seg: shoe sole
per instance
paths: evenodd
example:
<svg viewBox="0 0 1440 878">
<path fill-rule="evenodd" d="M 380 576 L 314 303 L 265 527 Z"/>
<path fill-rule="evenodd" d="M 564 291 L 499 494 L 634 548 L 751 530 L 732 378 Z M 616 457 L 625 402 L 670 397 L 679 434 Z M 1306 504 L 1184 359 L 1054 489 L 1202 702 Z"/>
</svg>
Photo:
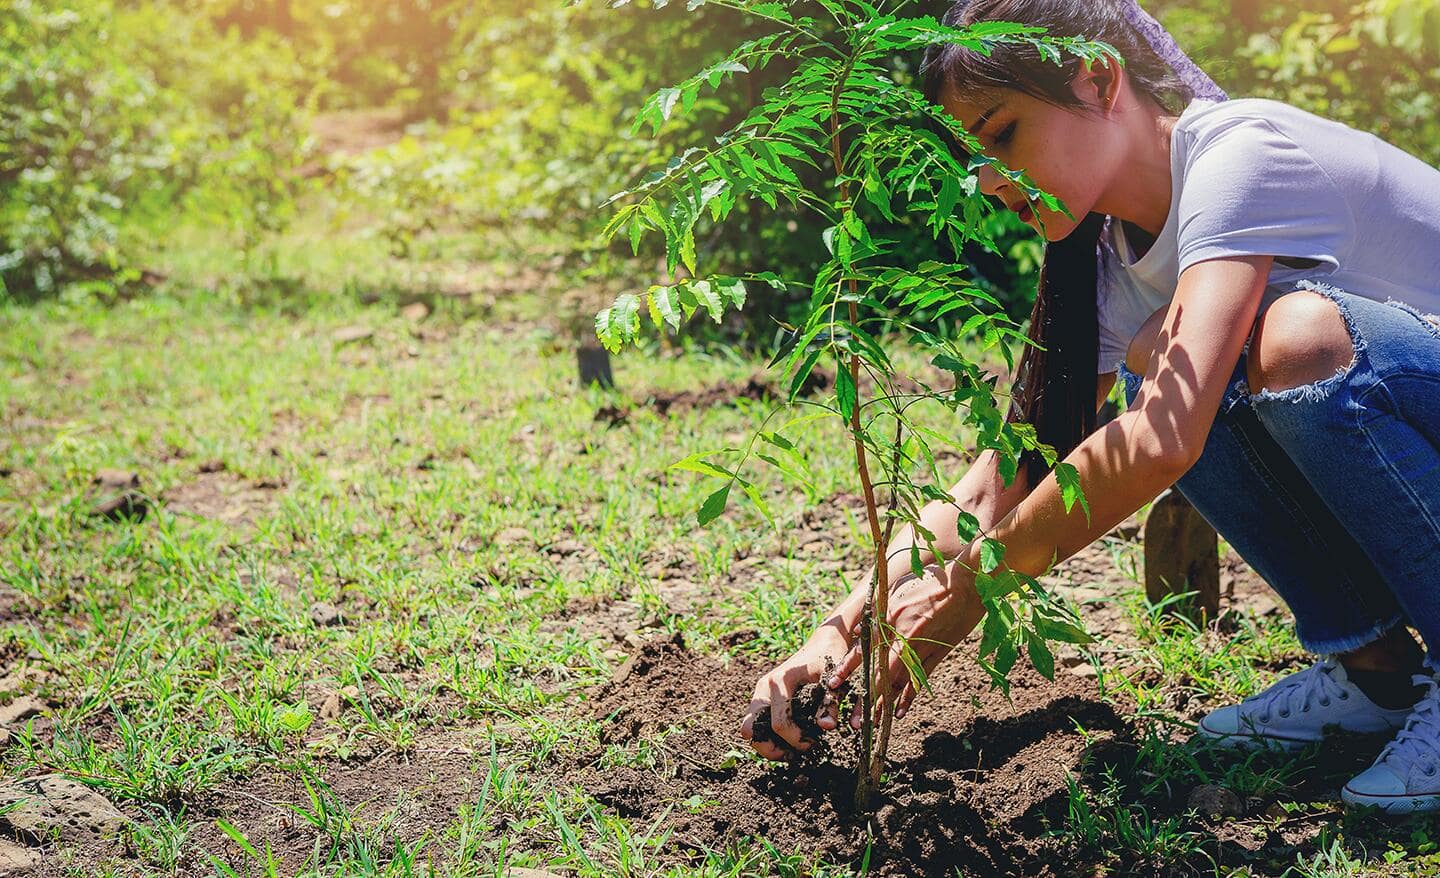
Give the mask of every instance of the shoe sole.
<svg viewBox="0 0 1440 878">
<path fill-rule="evenodd" d="M 1366 794 L 1353 791 L 1347 786 L 1341 790 L 1342 801 L 1348 805 L 1374 807 L 1388 814 L 1407 814 L 1440 811 L 1440 795 L 1380 795 Z"/>
</svg>

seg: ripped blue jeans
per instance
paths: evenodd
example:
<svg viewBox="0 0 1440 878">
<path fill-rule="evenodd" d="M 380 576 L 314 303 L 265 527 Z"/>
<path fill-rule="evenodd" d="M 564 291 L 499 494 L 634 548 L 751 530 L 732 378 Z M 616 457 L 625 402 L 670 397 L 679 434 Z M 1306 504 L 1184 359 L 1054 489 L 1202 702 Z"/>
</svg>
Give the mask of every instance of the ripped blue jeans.
<svg viewBox="0 0 1440 878">
<path fill-rule="evenodd" d="M 1349 330 L 1355 353 L 1353 362 L 1334 376 L 1289 390 L 1250 392 L 1247 380 L 1248 343 L 1238 362 L 1198 462 L 1176 482 L 1176 488 L 1285 601 L 1294 613 L 1298 639 L 1309 651 L 1323 654 L 1346 652 L 1372 642 L 1397 625 L 1408 621 L 1425 640 L 1429 665 L 1440 668 L 1440 321 L 1400 301 L 1381 302 L 1303 280 L 1296 287 L 1313 290 L 1334 302 Z M 1143 380 L 1120 362 L 1127 404 L 1132 404 Z"/>
</svg>

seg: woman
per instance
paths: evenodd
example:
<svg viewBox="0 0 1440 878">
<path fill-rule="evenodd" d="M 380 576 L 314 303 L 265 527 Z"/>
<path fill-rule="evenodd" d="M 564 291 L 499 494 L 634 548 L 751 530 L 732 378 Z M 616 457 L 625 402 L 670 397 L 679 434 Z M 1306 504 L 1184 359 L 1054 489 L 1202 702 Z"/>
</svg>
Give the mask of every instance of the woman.
<svg viewBox="0 0 1440 878">
<path fill-rule="evenodd" d="M 980 186 L 1044 235 L 1048 245 L 1030 331 L 1047 352 L 1026 346 L 1014 410 L 1078 469 L 1092 515 L 1065 512 L 1056 480 L 1033 455 L 1009 487 L 998 476 L 993 452 L 984 452 L 950 494 L 1006 547 L 1005 566 L 1033 577 L 1075 554 L 1173 483 L 1292 607 L 1301 644 L 1324 657 L 1316 664 L 1201 720 L 1199 733 L 1231 745 L 1313 743 L 1331 729 L 1395 734 L 1371 767 L 1345 785 L 1343 799 L 1396 812 L 1440 809 L 1440 695 L 1431 667 L 1440 643 L 1440 317 L 1440 182 L 1440 171 L 1374 137 L 1272 100 L 1227 100 L 1132 0 L 976 0 L 951 9 L 947 24 L 999 19 L 1041 25 L 1054 35 L 1082 35 L 1115 45 L 1126 63 L 1053 65 L 1025 46 L 1003 46 L 987 57 L 953 45 L 932 48 L 922 67 L 928 92 L 996 157 L 1062 199 L 1078 221 L 1035 204 L 987 166 Z M 908 574 L 910 531 L 892 554 L 890 622 L 912 642 L 928 671 L 975 627 L 984 614 L 973 584 L 979 545 L 959 546 L 953 505 L 933 503 L 922 520 L 942 541 L 923 578 Z M 837 686 L 861 664 L 853 632 L 866 596 L 861 584 L 796 654 L 760 680 L 740 731 L 749 740 L 754 717 L 768 704 L 776 733 L 795 749 L 807 748 L 788 709 L 800 685 L 820 679 L 828 657 L 840 662 L 828 685 Z M 1095 416 L 1119 375 L 1128 411 L 1098 430 Z M 891 656 L 899 717 L 916 695 L 903 665 Z M 784 758 L 783 747 L 754 740 L 762 756 Z M 1409 633 L 1408 622 L 1431 648 L 1427 656 Z M 839 720 L 831 708 L 819 725 L 832 730 Z"/>
</svg>

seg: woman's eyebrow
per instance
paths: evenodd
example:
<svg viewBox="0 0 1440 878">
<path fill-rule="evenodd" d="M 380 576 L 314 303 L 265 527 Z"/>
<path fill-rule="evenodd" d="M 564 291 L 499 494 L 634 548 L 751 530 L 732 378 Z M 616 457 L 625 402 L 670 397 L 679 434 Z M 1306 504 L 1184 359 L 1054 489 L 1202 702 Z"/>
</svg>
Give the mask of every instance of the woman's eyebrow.
<svg viewBox="0 0 1440 878">
<path fill-rule="evenodd" d="M 996 110 L 1000 109 L 1004 101 L 998 102 L 983 113 L 978 117 L 973 125 L 965 126 L 967 130 L 974 136 L 978 136 L 986 123 Z"/>
</svg>

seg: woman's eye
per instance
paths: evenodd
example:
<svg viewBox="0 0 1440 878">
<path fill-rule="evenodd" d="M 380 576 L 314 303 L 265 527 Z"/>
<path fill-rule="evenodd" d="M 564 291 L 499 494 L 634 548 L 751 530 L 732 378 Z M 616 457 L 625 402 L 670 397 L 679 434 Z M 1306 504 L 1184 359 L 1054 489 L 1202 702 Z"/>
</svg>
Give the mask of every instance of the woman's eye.
<svg viewBox="0 0 1440 878">
<path fill-rule="evenodd" d="M 996 136 L 995 141 L 996 145 L 1002 145 L 1008 143 L 1013 137 L 1017 124 L 1016 122 L 1012 122 Z"/>
</svg>

